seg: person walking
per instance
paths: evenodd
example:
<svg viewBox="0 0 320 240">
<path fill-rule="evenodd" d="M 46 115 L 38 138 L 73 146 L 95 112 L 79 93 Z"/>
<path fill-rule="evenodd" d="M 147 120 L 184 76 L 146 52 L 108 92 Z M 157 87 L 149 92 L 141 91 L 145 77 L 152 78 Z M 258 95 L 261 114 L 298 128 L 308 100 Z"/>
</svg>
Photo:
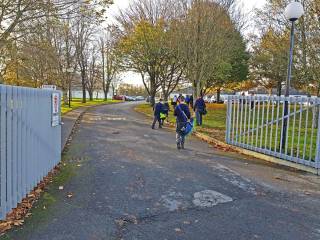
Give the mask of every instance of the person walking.
<svg viewBox="0 0 320 240">
<path fill-rule="evenodd" d="M 176 95 L 175 94 L 172 100 L 172 103 L 174 110 L 177 105 L 177 103 L 178 99 Z"/>
<path fill-rule="evenodd" d="M 251 94 L 250 108 L 251 112 L 253 110 L 255 105 L 254 97 L 255 95 L 253 91 Z"/>
<path fill-rule="evenodd" d="M 189 107 L 190 99 L 189 95 L 186 95 L 185 100 L 185 102 Z"/>
<path fill-rule="evenodd" d="M 193 95 L 190 95 L 189 104 L 190 107 L 193 108 Z"/>
<path fill-rule="evenodd" d="M 177 149 L 184 149 L 185 139 L 185 129 L 187 125 L 189 120 L 190 120 L 191 116 L 189 108 L 187 104 L 185 104 L 185 99 L 182 95 L 179 99 L 180 104 L 178 105 L 177 106 L 174 111 L 174 116 L 176 116 L 176 139 Z"/>
<path fill-rule="evenodd" d="M 194 108 L 193 108 L 196 114 L 196 120 L 197 126 L 201 126 L 202 124 L 202 118 L 204 114 L 205 116 L 206 112 L 206 105 L 202 97 L 203 96 L 199 96 L 194 105 Z"/>
<path fill-rule="evenodd" d="M 163 108 L 162 99 L 159 99 L 159 102 L 155 104 L 154 109 L 154 119 L 152 125 L 152 129 L 155 129 L 155 125 L 158 120 L 159 126 L 159 128 L 162 128 L 162 122 L 160 117 L 160 113 L 161 113 Z"/>
<path fill-rule="evenodd" d="M 166 117 L 163 119 L 162 120 L 162 127 L 164 123 L 165 118 L 166 119 L 167 119 L 167 123 L 169 121 L 168 116 L 169 118 L 169 114 L 170 108 L 169 103 L 166 101 L 165 101 L 162 108 L 162 112 L 165 116 Z"/>
</svg>

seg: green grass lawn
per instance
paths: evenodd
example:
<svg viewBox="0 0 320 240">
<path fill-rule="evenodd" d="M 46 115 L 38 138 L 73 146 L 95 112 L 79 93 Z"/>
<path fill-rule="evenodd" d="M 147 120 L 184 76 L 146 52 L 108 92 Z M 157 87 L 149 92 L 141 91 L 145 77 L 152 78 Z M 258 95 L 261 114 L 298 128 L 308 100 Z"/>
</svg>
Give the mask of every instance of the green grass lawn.
<svg viewBox="0 0 320 240">
<path fill-rule="evenodd" d="M 305 158 L 303 159 L 314 161 L 316 156 L 316 152 L 317 130 L 314 126 L 314 122 L 318 117 L 317 113 L 310 110 L 302 113 L 295 114 L 295 121 L 293 116 L 291 116 L 288 123 L 287 143 L 285 148 L 281 150 L 281 146 L 280 137 L 282 133 L 283 121 L 281 120 L 277 123 L 266 125 L 279 117 L 280 119 L 283 114 L 283 106 L 273 105 L 275 106 L 271 107 L 269 113 L 256 106 L 254 111 L 250 111 L 250 106 L 244 106 L 242 111 L 247 113 L 247 119 L 242 118 L 242 122 L 240 116 L 238 124 L 236 121 L 231 125 L 235 126 L 231 130 L 231 136 L 235 137 L 238 133 L 238 137 L 237 141 L 239 142 L 269 150 L 284 153 L 291 155 L 291 152 L 294 157 Z M 300 109 L 290 105 L 290 113 Z M 248 133 L 248 128 L 252 129 L 256 129 L 258 125 L 264 127 Z M 232 115 L 236 114 L 237 116 L 238 107 L 236 106 Z M 251 118 L 249 126 L 248 127 L 249 110 Z M 298 124 L 301 116 L 301 126 Z M 240 134 L 240 127 L 242 133 L 245 132 L 245 134 Z M 252 121 L 254 114 L 255 116 L 254 121 Z M 272 109 L 273 107 L 273 118 L 272 115 Z M 306 109 L 305 105 L 302 109 Z M 300 135 L 298 134 L 300 129 Z M 241 113 L 241 106 L 240 111 Z"/>
<path fill-rule="evenodd" d="M 61 109 L 61 111 L 62 115 L 67 113 L 68 112 L 76 109 L 80 107 L 92 106 L 99 105 L 108 104 L 112 103 L 121 102 L 117 100 L 109 100 L 105 101 L 102 99 L 94 99 L 93 101 L 89 101 L 88 98 L 86 103 L 82 103 L 82 99 L 78 98 L 74 98 L 71 103 L 71 108 L 69 108 L 69 106 L 64 104 L 62 100 Z"/>
<path fill-rule="evenodd" d="M 219 140 L 223 141 L 225 140 L 226 118 L 226 105 L 222 104 L 207 104 L 207 107 L 208 113 L 203 119 L 203 126 L 199 127 L 196 127 L 196 131 L 204 133 Z M 151 117 L 152 117 L 153 111 L 149 104 L 141 104 L 136 107 L 136 111 L 143 113 Z M 173 111 L 172 106 L 169 113 L 169 122 L 171 123 L 175 123 L 175 118 L 173 115 Z"/>
</svg>

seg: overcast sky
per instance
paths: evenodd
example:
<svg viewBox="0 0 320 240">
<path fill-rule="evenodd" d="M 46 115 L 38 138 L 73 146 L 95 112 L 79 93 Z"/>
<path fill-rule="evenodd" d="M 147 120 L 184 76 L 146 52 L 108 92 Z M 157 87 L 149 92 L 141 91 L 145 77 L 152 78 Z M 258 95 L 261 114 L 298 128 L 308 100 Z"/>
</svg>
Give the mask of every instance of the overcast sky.
<svg viewBox="0 0 320 240">
<path fill-rule="evenodd" d="M 109 19 L 112 23 L 113 19 L 112 16 L 116 16 L 119 10 L 120 9 L 124 9 L 129 5 L 132 0 L 114 0 L 114 4 L 110 7 L 108 11 Z M 259 8 L 263 7 L 263 6 L 266 1 L 267 0 L 241 0 L 243 6 L 245 11 L 249 12 L 255 8 Z M 121 79 L 122 77 L 123 82 L 129 83 L 132 84 L 142 85 L 141 77 L 137 74 L 135 74 L 130 72 L 128 73 L 122 74 Z"/>
</svg>

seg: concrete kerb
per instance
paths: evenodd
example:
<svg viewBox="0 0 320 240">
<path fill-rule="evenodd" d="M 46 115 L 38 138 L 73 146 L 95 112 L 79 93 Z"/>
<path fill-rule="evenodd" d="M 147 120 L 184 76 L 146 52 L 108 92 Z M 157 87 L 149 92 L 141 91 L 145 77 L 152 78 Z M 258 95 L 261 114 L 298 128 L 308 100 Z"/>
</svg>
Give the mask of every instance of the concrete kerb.
<svg viewBox="0 0 320 240">
<path fill-rule="evenodd" d="M 63 152 L 68 142 L 69 142 L 77 122 L 78 121 L 79 121 L 82 115 L 86 112 L 87 108 L 88 107 L 82 107 L 74 110 L 70 111 L 62 116 L 62 137 L 61 141 L 62 145 L 62 152 Z"/>
<path fill-rule="evenodd" d="M 263 154 L 245 149 L 231 145 L 206 135 L 199 132 L 193 132 L 193 135 L 202 140 L 210 144 L 213 144 L 217 146 L 221 146 L 221 147 L 230 149 L 241 154 L 259 159 L 269 162 L 288 167 L 293 168 L 299 170 L 317 175 L 320 175 L 320 169 L 317 169 L 303 165 L 291 162 Z M 153 117 L 149 114 L 145 114 L 147 113 L 139 112 L 136 108 L 135 111 L 142 114 L 146 116 Z M 176 125 L 172 123 L 167 123 L 169 127 L 173 127 Z"/>
<path fill-rule="evenodd" d="M 281 165 L 303 171 L 311 173 L 316 175 L 320 175 L 319 169 L 317 169 L 303 165 L 291 162 L 277 158 L 259 153 L 242 148 L 231 145 L 228 144 L 198 132 L 194 132 L 194 135 L 203 140 L 206 142 L 211 143 L 227 148 L 229 148 L 235 151 L 244 155 L 249 156 L 269 162 Z"/>
</svg>

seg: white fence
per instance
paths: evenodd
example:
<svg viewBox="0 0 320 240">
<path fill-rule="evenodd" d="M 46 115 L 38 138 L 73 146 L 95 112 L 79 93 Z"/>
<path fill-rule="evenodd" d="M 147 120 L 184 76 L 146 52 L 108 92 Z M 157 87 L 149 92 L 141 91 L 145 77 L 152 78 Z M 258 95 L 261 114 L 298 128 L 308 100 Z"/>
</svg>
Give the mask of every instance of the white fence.
<svg viewBox="0 0 320 240">
<path fill-rule="evenodd" d="M 228 100 L 226 142 L 230 144 L 254 151 L 318 169 L 320 168 L 320 98 L 294 97 L 278 97 L 274 96 L 266 97 L 230 96 Z M 285 108 L 286 102 L 288 105 L 286 114 Z"/>
<path fill-rule="evenodd" d="M 61 137 L 60 114 L 60 93 L 48 90 L 25 88 L 0 85 L 0 186 L 0 220 L 5 219 L 6 214 L 16 207 L 19 202 L 57 165 L 60 160 L 61 154 Z M 56 110 L 59 112 L 53 118 L 53 116 Z"/>
</svg>

